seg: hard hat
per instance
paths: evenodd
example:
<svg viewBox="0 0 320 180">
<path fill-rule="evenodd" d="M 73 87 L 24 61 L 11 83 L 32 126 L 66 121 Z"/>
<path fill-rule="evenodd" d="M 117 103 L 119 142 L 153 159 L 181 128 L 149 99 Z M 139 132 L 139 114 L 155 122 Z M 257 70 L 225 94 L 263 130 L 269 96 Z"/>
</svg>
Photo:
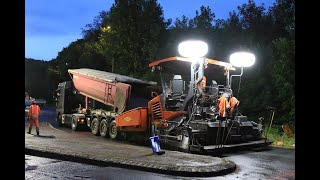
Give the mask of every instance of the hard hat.
<svg viewBox="0 0 320 180">
<path fill-rule="evenodd" d="M 34 100 L 32 100 L 32 104 L 36 104 L 36 101 Z"/>
</svg>

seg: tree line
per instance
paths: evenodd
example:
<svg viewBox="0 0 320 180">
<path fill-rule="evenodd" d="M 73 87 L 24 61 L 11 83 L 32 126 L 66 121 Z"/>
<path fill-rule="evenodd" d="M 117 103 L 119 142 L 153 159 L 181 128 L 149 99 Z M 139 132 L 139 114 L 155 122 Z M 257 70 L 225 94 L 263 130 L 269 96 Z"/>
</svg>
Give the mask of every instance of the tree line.
<svg viewBox="0 0 320 180">
<path fill-rule="evenodd" d="M 265 107 L 270 106 L 276 107 L 275 124 L 282 124 L 286 122 L 294 123 L 295 119 L 295 0 L 278 0 L 270 7 L 266 9 L 263 4 L 259 7 L 253 0 L 249 0 L 230 13 L 227 19 L 217 19 L 210 7 L 200 6 L 193 18 L 189 18 L 184 15 L 174 20 L 164 18 L 162 6 L 155 0 L 133 0 L 127 1 L 115 0 L 110 9 L 99 13 L 94 19 L 92 23 L 86 25 L 82 30 L 83 37 L 71 43 L 60 51 L 57 57 L 47 63 L 46 77 L 49 81 L 48 86 L 50 91 L 42 90 L 38 91 L 53 92 L 59 82 L 70 80 L 67 69 L 72 68 L 91 68 L 130 76 L 148 80 L 158 80 L 157 76 L 151 73 L 148 64 L 152 61 L 173 56 L 178 56 L 177 47 L 181 41 L 191 37 L 205 40 L 210 48 L 206 57 L 228 62 L 230 54 L 239 50 L 247 50 L 253 52 L 256 57 L 256 62 L 253 67 L 246 68 L 241 80 L 241 86 L 239 87 L 240 78 L 233 81 L 234 93 L 240 101 L 240 108 L 242 112 L 255 120 L 260 116 L 268 117 L 269 113 Z M 31 87 L 26 84 L 26 89 Z"/>
</svg>

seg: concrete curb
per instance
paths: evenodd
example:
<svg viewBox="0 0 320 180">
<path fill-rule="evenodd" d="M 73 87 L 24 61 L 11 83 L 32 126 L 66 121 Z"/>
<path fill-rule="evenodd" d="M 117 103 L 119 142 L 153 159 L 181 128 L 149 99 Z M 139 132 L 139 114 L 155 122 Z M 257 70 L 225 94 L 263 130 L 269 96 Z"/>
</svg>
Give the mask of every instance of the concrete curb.
<svg viewBox="0 0 320 180">
<path fill-rule="evenodd" d="M 56 159 L 75 162 L 93 165 L 102 166 L 109 166 L 125 168 L 138 170 L 158 173 L 165 174 L 182 176 L 191 177 L 209 177 L 225 175 L 233 172 L 236 168 L 236 164 L 230 161 L 223 159 L 223 163 L 214 166 L 208 167 L 204 167 L 198 168 L 185 166 L 183 167 L 169 167 L 152 163 L 146 163 L 136 162 L 131 160 L 127 160 L 116 158 L 106 158 L 102 160 L 93 156 L 83 154 L 75 152 L 59 152 L 50 151 L 50 149 L 41 149 L 34 147 L 25 147 L 25 154 Z"/>
<path fill-rule="evenodd" d="M 55 130 L 63 132 L 63 131 L 58 129 L 54 127 L 53 127 L 51 123 L 46 122 L 46 126 L 47 125 L 51 128 Z"/>
<path fill-rule="evenodd" d="M 189 162 L 186 158 L 190 157 L 185 153 L 173 151 L 167 151 L 165 155 L 160 156 L 151 154 L 144 157 L 147 159 L 141 159 L 140 155 L 128 158 L 125 156 L 113 156 L 115 155 L 114 151 L 100 151 L 104 154 L 94 152 L 101 147 L 96 147 L 94 143 L 87 144 L 83 144 L 84 147 L 94 146 L 95 150 L 88 148 L 83 149 L 81 144 L 74 143 L 72 138 L 65 138 L 65 132 L 52 126 L 51 123 L 43 122 L 41 130 L 42 129 L 44 133 L 54 134 L 53 144 L 49 143 L 46 144 L 45 141 L 52 142 L 45 139 L 42 139 L 33 144 L 34 139 L 26 135 L 25 154 L 62 160 L 101 166 L 111 166 L 157 173 L 190 177 L 209 177 L 225 175 L 233 172 L 236 168 L 236 164 L 233 162 L 222 158 L 214 157 L 205 157 L 193 154 L 189 155 L 194 159 L 200 158 L 193 163 L 200 163 L 199 165 L 193 164 L 184 164 L 184 162 Z M 181 160 L 181 162 L 172 164 L 173 163 L 165 163 L 166 161 L 170 161 L 172 158 L 176 160 Z M 69 143 L 72 148 L 64 147 L 64 144 Z M 111 148 L 113 146 L 117 152 L 117 146 L 113 145 L 107 147 Z M 139 147 L 133 147 L 134 150 L 142 149 Z M 212 159 L 207 162 L 208 164 L 205 163 L 207 158 Z M 76 147 L 72 146 L 72 142 Z M 52 132 L 48 132 L 50 129 Z M 98 140 L 97 144 L 99 144 Z"/>
<path fill-rule="evenodd" d="M 282 149 L 295 150 L 295 147 L 291 148 L 287 147 L 283 147 L 279 146 L 270 145 L 270 147 L 275 148 Z"/>
</svg>

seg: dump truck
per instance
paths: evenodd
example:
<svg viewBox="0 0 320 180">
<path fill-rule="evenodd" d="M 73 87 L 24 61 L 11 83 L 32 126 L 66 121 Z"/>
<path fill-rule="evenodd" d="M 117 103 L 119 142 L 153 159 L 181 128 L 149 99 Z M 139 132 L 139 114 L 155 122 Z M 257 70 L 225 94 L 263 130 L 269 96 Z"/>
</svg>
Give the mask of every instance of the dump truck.
<svg viewBox="0 0 320 180">
<path fill-rule="evenodd" d="M 73 80 L 60 83 L 56 92 L 57 98 L 56 118 L 59 125 L 65 125 L 70 126 L 73 130 L 77 130 L 82 127 L 89 127 L 94 135 L 108 136 L 114 139 L 119 135 L 119 131 L 125 132 L 128 131 L 145 132 L 147 129 L 147 107 L 148 101 L 146 93 L 148 87 L 156 84 L 156 82 L 143 81 L 138 79 L 113 73 L 90 69 L 82 68 L 84 69 L 70 69 L 68 70 Z"/>
<path fill-rule="evenodd" d="M 60 83 L 57 90 L 57 108 L 56 115 L 59 125 L 68 125 L 75 131 L 81 126 L 90 128 L 93 134 L 116 139 L 122 135 L 150 137 L 157 135 L 160 139 L 161 146 L 173 148 L 185 152 L 205 152 L 241 146 L 267 146 L 272 143 L 262 136 L 263 131 L 261 122 L 252 121 L 239 110 L 240 102 L 234 95 L 231 88 L 230 71 L 235 71 L 231 64 L 213 59 L 201 58 L 195 62 L 191 58 L 172 57 L 151 62 L 149 66 L 152 72 L 160 74 L 161 83 L 145 81 L 122 75 L 91 69 L 68 69 L 72 81 Z M 161 87 L 160 91 L 156 91 L 157 87 Z"/>
</svg>

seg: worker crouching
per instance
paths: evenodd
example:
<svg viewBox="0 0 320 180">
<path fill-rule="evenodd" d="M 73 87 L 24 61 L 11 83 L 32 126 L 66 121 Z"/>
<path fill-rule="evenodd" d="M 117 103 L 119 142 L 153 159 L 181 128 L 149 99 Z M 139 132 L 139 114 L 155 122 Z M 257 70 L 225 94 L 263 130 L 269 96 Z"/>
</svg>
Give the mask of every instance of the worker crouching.
<svg viewBox="0 0 320 180">
<path fill-rule="evenodd" d="M 29 115 L 29 131 L 26 133 L 31 134 L 31 132 L 33 124 L 35 124 L 36 128 L 37 135 L 39 135 L 39 120 L 40 112 L 40 108 L 36 103 L 34 99 L 32 102 L 32 104 L 29 108 L 28 117 Z"/>
</svg>

